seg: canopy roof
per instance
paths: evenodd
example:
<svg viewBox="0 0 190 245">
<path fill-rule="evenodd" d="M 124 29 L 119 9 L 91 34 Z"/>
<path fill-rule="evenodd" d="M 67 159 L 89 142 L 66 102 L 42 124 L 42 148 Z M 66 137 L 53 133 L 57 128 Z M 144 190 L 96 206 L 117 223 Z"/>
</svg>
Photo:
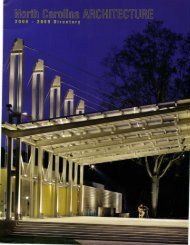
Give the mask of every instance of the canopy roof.
<svg viewBox="0 0 190 245">
<path fill-rule="evenodd" d="M 30 122 L 17 125 L 15 124 L 4 123 L 2 126 L 3 133 L 14 138 L 21 138 L 23 142 L 28 143 L 37 147 L 41 147 L 46 151 L 53 152 L 53 154 L 72 160 L 77 163 L 82 164 L 93 164 L 128 159 L 185 151 L 190 150 L 190 100 L 181 100 L 181 101 L 165 103 L 154 105 L 144 106 L 104 112 L 79 115 Z"/>
</svg>

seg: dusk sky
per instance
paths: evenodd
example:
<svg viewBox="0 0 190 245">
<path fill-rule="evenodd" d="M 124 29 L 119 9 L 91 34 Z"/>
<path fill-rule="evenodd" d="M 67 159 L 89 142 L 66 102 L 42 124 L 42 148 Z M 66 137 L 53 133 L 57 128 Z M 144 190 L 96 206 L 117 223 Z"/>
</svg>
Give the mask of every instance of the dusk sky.
<svg viewBox="0 0 190 245">
<path fill-rule="evenodd" d="M 24 58 L 24 101 L 25 101 L 23 110 L 28 110 L 28 106 L 31 102 L 31 83 L 29 83 L 31 73 L 35 63 L 39 58 L 44 59 L 46 65 L 64 73 L 62 80 L 67 83 L 78 87 L 79 89 L 74 91 L 76 95 L 92 101 L 94 103 L 85 103 L 99 110 L 103 110 L 103 108 L 97 106 L 101 101 L 80 91 L 80 89 L 94 95 L 101 98 L 101 91 L 96 91 L 92 88 L 104 88 L 108 93 L 110 88 L 106 88 L 106 84 L 102 77 L 104 73 L 104 68 L 101 62 L 114 46 L 121 47 L 123 42 L 126 37 L 134 32 L 138 32 L 142 30 L 148 21 L 147 19 L 100 19 L 82 19 L 84 9 L 151 9 L 153 12 L 153 18 L 157 20 L 162 20 L 165 26 L 176 32 L 183 33 L 190 31 L 190 1 L 186 0 L 159 0 L 155 1 L 149 0 L 90 0 L 79 0 L 81 1 L 67 0 L 63 1 L 57 0 L 35 0 L 31 1 L 19 0 L 5 0 L 4 9 L 4 65 L 5 67 L 3 93 L 4 97 L 3 102 L 3 110 L 8 100 L 7 96 L 8 88 L 8 81 L 9 69 L 8 65 L 9 52 L 16 38 L 23 38 L 26 46 L 39 50 L 40 52 L 33 51 L 26 48 Z M 59 11 L 65 9 L 80 12 L 80 24 L 37 24 L 38 19 L 44 20 L 42 14 L 44 9 L 51 11 Z M 40 14 L 40 18 L 28 18 L 29 24 L 15 24 L 15 9 L 24 11 L 37 10 Z M 45 79 L 45 95 L 47 95 L 53 77 L 60 74 L 54 72 L 46 68 Z M 70 86 L 63 85 L 63 95 Z"/>
</svg>

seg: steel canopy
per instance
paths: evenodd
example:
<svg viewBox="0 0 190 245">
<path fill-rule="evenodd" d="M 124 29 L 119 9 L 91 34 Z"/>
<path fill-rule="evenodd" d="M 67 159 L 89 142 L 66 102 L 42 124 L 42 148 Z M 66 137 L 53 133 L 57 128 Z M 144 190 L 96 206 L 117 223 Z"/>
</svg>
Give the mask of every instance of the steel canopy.
<svg viewBox="0 0 190 245">
<path fill-rule="evenodd" d="M 181 101 L 165 103 L 154 105 L 136 107 L 104 112 L 78 115 L 50 119 L 48 120 L 39 120 L 26 123 L 17 124 L 10 124 L 6 123 L 2 124 L 2 132 L 8 136 L 15 138 L 21 138 L 22 142 L 43 148 L 43 150 L 47 151 L 64 158 L 69 159 L 81 165 L 101 163 L 127 159 L 138 158 L 148 156 L 188 151 L 190 148 L 190 100 L 181 100 Z"/>
</svg>

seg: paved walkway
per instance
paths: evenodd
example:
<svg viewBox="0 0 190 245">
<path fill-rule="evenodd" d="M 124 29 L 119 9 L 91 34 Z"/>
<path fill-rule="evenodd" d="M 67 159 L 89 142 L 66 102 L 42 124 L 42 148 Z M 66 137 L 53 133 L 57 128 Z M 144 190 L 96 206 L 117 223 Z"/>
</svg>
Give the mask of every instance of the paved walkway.
<svg viewBox="0 0 190 245">
<path fill-rule="evenodd" d="M 23 221 L 45 222 L 68 223 L 89 224 L 113 225 L 122 225 L 147 226 L 151 226 L 156 227 L 154 226 L 165 227 L 180 227 L 187 228 L 189 223 L 189 221 L 188 220 L 166 219 L 155 219 L 147 218 L 149 219 L 129 218 L 108 217 L 81 216 L 78 216 L 74 217 L 68 217 L 54 218 L 50 218 L 36 219 L 23 217 Z"/>
<path fill-rule="evenodd" d="M 40 219 L 32 219 L 24 217 L 22 221 L 17 224 L 15 232 L 26 233 L 27 234 L 33 232 L 33 234 L 56 234 L 60 236 L 67 234 L 68 237 L 71 237 L 79 241 L 81 245 L 147 245 L 147 240 L 149 245 L 164 245 L 168 244 L 173 245 L 179 244 L 183 245 L 187 244 L 188 220 L 150 219 L 129 218 L 107 217 L 91 217 L 79 216 L 77 217 L 46 218 Z M 55 222 L 55 225 L 51 224 Z M 35 222 L 35 225 L 32 223 Z M 100 239 L 102 240 L 95 240 Z"/>
<path fill-rule="evenodd" d="M 135 242 L 119 242 L 113 241 L 115 242 L 105 241 L 99 241 L 85 240 L 87 241 L 82 240 L 78 240 L 80 243 L 80 245 L 147 245 L 147 243 Z M 169 245 L 165 243 L 159 244 L 161 243 L 148 243 L 148 245 Z M 178 244 L 169 244 L 172 245 L 180 245 Z"/>
</svg>

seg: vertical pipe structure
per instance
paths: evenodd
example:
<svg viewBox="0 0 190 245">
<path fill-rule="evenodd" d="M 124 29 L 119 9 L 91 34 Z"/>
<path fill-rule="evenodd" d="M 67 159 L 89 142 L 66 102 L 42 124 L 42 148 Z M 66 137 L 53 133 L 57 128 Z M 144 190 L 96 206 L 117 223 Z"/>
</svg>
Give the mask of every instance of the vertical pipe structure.
<svg viewBox="0 0 190 245">
<path fill-rule="evenodd" d="M 58 217 L 59 205 L 59 156 L 55 156 L 55 217 Z"/>
<path fill-rule="evenodd" d="M 31 146 L 31 155 L 30 170 L 30 198 L 29 215 L 31 218 L 34 217 L 34 200 L 35 202 L 34 195 L 34 175 L 35 159 L 35 155 L 36 151 L 35 146 Z"/>
<path fill-rule="evenodd" d="M 12 105 L 12 109 L 15 110 L 15 62 L 16 58 L 15 60 L 16 57 L 14 53 L 12 51 L 10 54 L 10 67 L 9 82 L 9 105 L 10 103 Z"/>
<path fill-rule="evenodd" d="M 62 173 L 63 185 L 66 185 L 66 180 L 67 166 L 67 161 L 64 157 L 63 162 L 63 172 Z"/>
<path fill-rule="evenodd" d="M 8 158 L 8 136 L 5 136 L 5 165 L 7 168 Z"/>
<path fill-rule="evenodd" d="M 11 211 L 12 201 L 12 197 L 11 180 L 11 170 L 13 163 L 13 139 L 9 137 L 8 138 L 8 154 L 7 171 L 7 182 L 6 199 L 6 220 L 10 220 L 11 218 Z"/>
<path fill-rule="evenodd" d="M 72 177 L 73 171 L 73 161 L 71 160 L 69 160 L 69 190 L 70 188 L 69 195 L 69 215 L 72 216 L 73 212 L 73 196 L 72 198 L 73 190 L 73 175 Z"/>
<path fill-rule="evenodd" d="M 84 189 L 83 185 L 84 173 L 84 166 L 82 165 L 80 165 L 80 215 L 84 215 Z"/>
<path fill-rule="evenodd" d="M 21 217 L 21 143 L 22 145 L 21 140 L 22 139 L 18 138 L 16 140 L 16 171 L 15 188 L 15 220 L 19 220 Z"/>
<path fill-rule="evenodd" d="M 23 98 L 22 88 L 23 72 L 23 52 L 20 52 L 18 62 L 18 89 L 17 104 L 17 112 L 20 112 L 21 114 L 22 110 L 22 96 Z"/>
<path fill-rule="evenodd" d="M 55 76 L 54 80 L 53 78 L 52 84 L 50 90 L 50 118 L 53 118 L 55 114 L 54 111 L 54 105 L 55 91 L 56 93 L 56 117 L 60 117 L 60 96 L 61 82 L 61 78 L 59 76 Z"/>
<path fill-rule="evenodd" d="M 23 69 L 23 52 L 24 48 L 23 41 L 22 39 L 17 39 L 14 43 L 10 53 L 10 65 L 9 88 L 9 102 L 12 106 L 12 111 L 9 118 L 9 119 L 12 124 L 13 113 L 17 112 L 17 119 L 16 123 L 20 123 L 21 121 L 22 105 L 22 97 Z M 21 176 L 21 139 L 16 139 L 16 168 L 15 173 L 16 177 L 15 182 L 15 220 L 18 220 L 20 216 L 21 212 Z M 12 155 L 12 151 L 13 145 L 11 142 L 12 139 L 9 139 L 9 143 L 8 158 L 9 159 L 7 169 L 7 182 L 9 182 L 9 184 L 7 184 L 7 204 L 8 206 L 6 218 L 10 220 L 11 210 L 11 199 L 10 201 L 11 195 L 11 185 L 11 173 Z M 16 57 L 18 62 L 17 67 L 16 66 Z M 17 86 L 16 88 L 16 84 L 17 82 Z"/>
<path fill-rule="evenodd" d="M 84 173 L 84 166 L 82 165 L 80 165 L 80 185 L 83 185 Z"/>
<path fill-rule="evenodd" d="M 67 92 L 67 93 L 64 100 L 64 116 L 66 116 L 73 115 L 74 113 L 74 91 L 71 89 L 70 88 Z"/>
<path fill-rule="evenodd" d="M 77 106 L 76 111 L 76 115 L 83 114 L 85 113 L 85 104 L 84 100 L 80 100 Z"/>
<path fill-rule="evenodd" d="M 32 120 L 36 120 L 37 119 L 41 120 L 43 119 L 44 109 L 44 104 L 43 106 L 44 100 L 44 61 L 40 59 L 39 59 L 35 65 L 35 66 L 32 73 Z M 39 99 L 39 107 L 38 116 L 37 113 L 37 105 L 36 103 L 37 99 L 37 95 L 38 97 Z M 37 94 L 37 85 L 39 79 L 39 95 L 38 95 Z"/>
<path fill-rule="evenodd" d="M 78 183 L 78 163 L 75 163 L 74 168 L 75 166 L 74 171 L 74 185 L 77 185 Z"/>
<path fill-rule="evenodd" d="M 20 113 L 22 112 L 22 90 L 23 70 L 23 48 L 24 50 L 23 40 L 21 39 L 17 39 L 14 43 L 14 44 L 11 50 L 10 57 L 10 69 L 9 88 L 9 104 L 13 105 L 12 106 L 12 110 L 17 112 Z M 17 74 L 15 74 L 15 69 L 16 57 L 18 57 L 18 63 Z M 15 90 L 16 76 L 18 80 L 17 91 L 15 91 Z M 15 95 L 16 92 L 16 97 Z"/>
<path fill-rule="evenodd" d="M 43 163 L 42 165 L 43 159 L 43 151 L 42 147 L 39 147 L 38 150 L 38 218 L 42 218 L 43 214 L 42 213 L 42 169 Z"/>
<path fill-rule="evenodd" d="M 53 156 L 52 152 L 49 152 L 49 156 L 48 167 L 47 172 L 48 170 L 48 175 L 47 178 L 48 176 L 48 181 L 51 182 L 52 182 L 52 174 L 53 160 Z"/>
</svg>

